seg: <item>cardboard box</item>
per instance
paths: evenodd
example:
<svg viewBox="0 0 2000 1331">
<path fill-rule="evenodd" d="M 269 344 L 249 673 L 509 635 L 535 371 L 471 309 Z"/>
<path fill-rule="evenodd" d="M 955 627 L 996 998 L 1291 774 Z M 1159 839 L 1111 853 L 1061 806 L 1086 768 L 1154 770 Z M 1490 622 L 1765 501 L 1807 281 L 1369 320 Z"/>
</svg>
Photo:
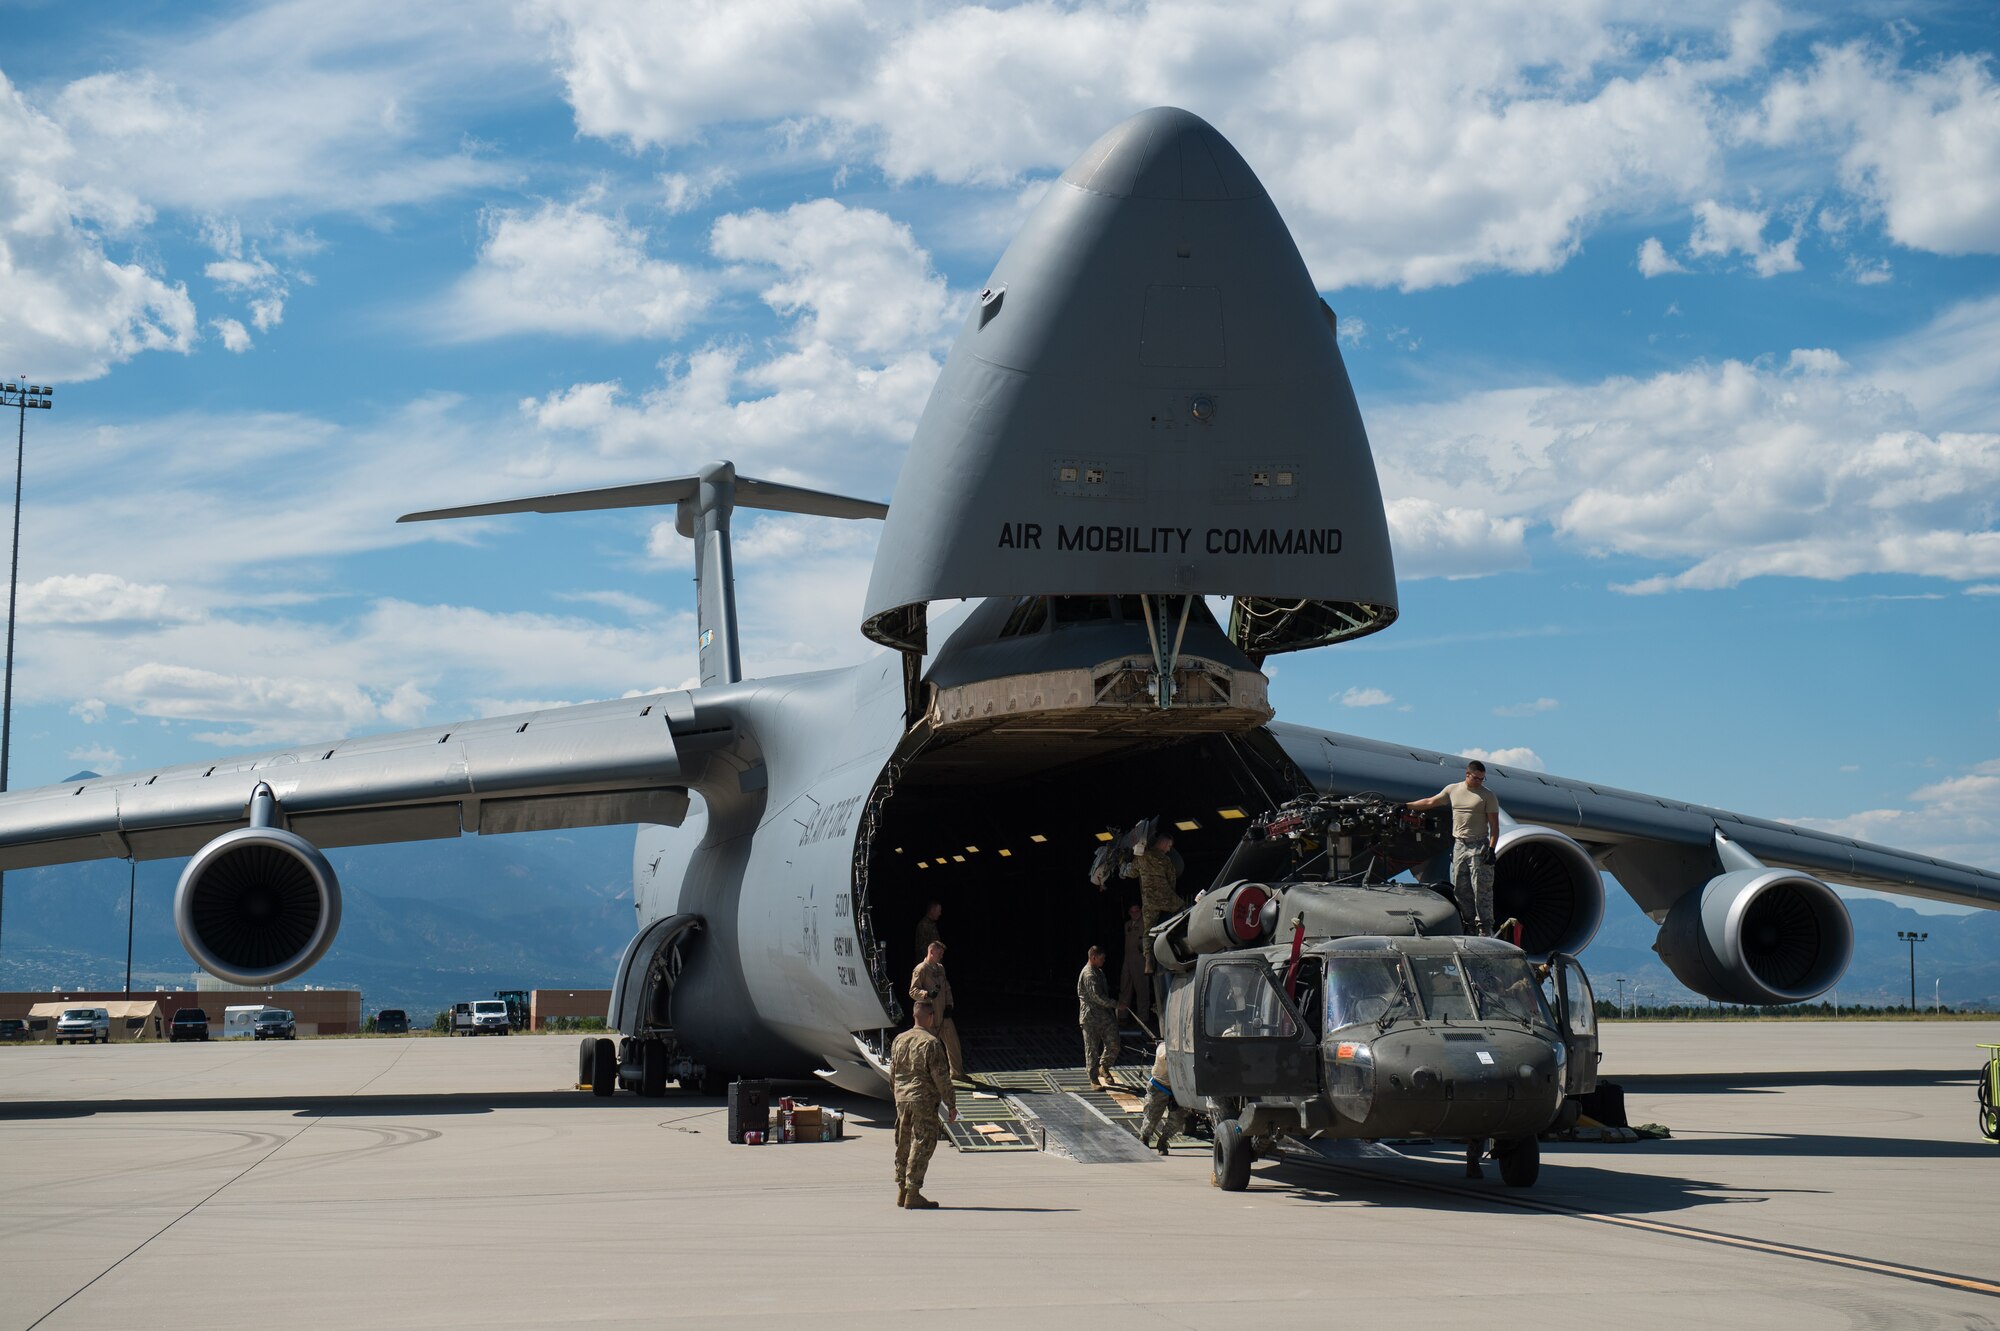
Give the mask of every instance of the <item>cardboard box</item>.
<svg viewBox="0 0 2000 1331">
<path fill-rule="evenodd" d="M 820 1139 L 823 1123 L 821 1108 L 815 1105 L 795 1105 L 792 1116 L 795 1141 L 816 1141 Z"/>
</svg>

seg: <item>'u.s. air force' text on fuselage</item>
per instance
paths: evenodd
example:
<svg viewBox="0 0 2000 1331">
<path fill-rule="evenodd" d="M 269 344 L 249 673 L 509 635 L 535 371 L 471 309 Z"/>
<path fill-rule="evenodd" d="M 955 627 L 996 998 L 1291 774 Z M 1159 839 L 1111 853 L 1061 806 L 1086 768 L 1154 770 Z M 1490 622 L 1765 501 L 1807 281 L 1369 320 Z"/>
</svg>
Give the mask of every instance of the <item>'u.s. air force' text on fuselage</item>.
<svg viewBox="0 0 2000 1331">
<path fill-rule="evenodd" d="M 1080 524 L 1055 526 L 1055 550 L 1094 553 L 1187 554 L 1195 531 L 1189 527 Z M 1332 555 L 1341 553 L 1342 533 L 1340 528 L 1277 528 L 1209 527 L 1196 547 L 1212 554 Z M 995 548 L 1043 549 L 1044 527 L 1038 522 L 1003 522 Z"/>
</svg>

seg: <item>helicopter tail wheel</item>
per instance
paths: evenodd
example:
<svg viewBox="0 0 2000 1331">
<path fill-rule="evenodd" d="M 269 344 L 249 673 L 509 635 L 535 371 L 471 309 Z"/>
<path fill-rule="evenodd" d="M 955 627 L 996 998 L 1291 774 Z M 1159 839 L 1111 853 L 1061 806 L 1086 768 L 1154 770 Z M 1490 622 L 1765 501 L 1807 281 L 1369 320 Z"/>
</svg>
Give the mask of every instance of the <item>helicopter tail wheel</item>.
<svg viewBox="0 0 2000 1331">
<path fill-rule="evenodd" d="M 1510 1187 L 1526 1188 L 1534 1185 L 1539 1175 L 1540 1161 L 1539 1140 L 1533 1136 L 1500 1145 L 1495 1152 L 1503 1182 Z"/>
<path fill-rule="evenodd" d="M 1248 1186 L 1253 1156 L 1251 1144 L 1245 1137 L 1241 1125 L 1233 1120 L 1225 1120 L 1215 1125 L 1213 1141 L 1212 1172 L 1214 1185 L 1226 1191 L 1244 1191 Z"/>
</svg>

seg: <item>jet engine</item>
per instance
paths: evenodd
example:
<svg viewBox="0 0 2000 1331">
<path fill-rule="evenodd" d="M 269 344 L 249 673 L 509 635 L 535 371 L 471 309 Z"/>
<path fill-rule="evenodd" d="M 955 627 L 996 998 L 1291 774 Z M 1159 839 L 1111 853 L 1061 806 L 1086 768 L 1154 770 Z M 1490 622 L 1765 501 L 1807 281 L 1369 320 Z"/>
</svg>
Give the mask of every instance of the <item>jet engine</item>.
<svg viewBox="0 0 2000 1331">
<path fill-rule="evenodd" d="M 1518 919 L 1523 927 L 1520 947 L 1531 956 L 1541 958 L 1553 952 L 1576 953 L 1592 940 L 1604 917 L 1603 879 L 1590 853 L 1564 833 L 1541 826 L 1514 824 L 1504 828 L 1498 842 L 1494 886 L 1497 920 Z"/>
<path fill-rule="evenodd" d="M 281 827 L 265 825 L 254 825 L 227 832 L 210 842 L 192 858 L 180 878 L 174 901 L 175 925 L 183 945 L 201 967 L 226 982 L 252 987 L 268 987 L 300 974 L 319 960 L 331 945 L 339 926 L 341 902 L 336 874 L 324 856 L 301 837 Z"/>
<path fill-rule="evenodd" d="M 1795 1003 L 1816 997 L 1841 979 L 1852 957 L 1853 929 L 1843 903 L 1828 885 L 1800 872 L 1760 867 L 1731 869 L 1681 897 L 1669 911 L 1654 948 L 1678 979 L 1692 990 L 1719 1001 L 1756 1005 Z"/>
</svg>

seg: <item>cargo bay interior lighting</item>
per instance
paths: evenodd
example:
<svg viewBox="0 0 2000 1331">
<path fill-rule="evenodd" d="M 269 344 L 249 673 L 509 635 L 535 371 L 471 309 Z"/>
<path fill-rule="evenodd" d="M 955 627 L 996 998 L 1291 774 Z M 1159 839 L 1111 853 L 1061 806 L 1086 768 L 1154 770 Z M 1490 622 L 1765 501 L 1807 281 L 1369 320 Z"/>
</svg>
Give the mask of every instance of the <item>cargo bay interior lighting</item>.
<svg viewBox="0 0 2000 1331">
<path fill-rule="evenodd" d="M 1234 807 L 1217 809 L 1218 816 L 1225 820 L 1240 820 L 1248 816 L 1243 809 Z"/>
<path fill-rule="evenodd" d="M 1029 840 L 1034 843 L 1039 844 L 1044 844 L 1047 840 L 1046 836 L 1039 834 L 1031 834 Z"/>
<path fill-rule="evenodd" d="M 1174 825 L 1177 830 L 1185 832 L 1199 830 L 1201 825 L 1198 821 L 1191 819 L 1175 821 Z"/>
</svg>

